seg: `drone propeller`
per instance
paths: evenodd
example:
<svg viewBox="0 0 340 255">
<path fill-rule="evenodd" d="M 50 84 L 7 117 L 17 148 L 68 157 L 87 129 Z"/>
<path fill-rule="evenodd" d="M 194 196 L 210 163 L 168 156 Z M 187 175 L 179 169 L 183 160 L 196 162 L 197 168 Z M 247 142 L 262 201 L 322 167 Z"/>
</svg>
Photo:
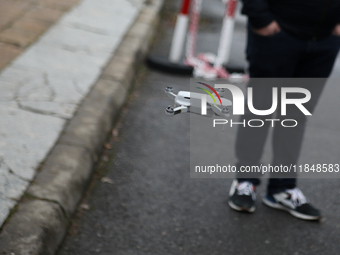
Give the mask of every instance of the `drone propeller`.
<svg viewBox="0 0 340 255">
<path fill-rule="evenodd" d="M 173 93 L 173 87 L 168 86 L 167 88 L 166 86 L 165 92 L 168 96 L 169 98 L 174 99 L 176 98 L 176 94 Z"/>
<path fill-rule="evenodd" d="M 165 111 L 167 113 L 165 114 L 172 115 L 176 115 L 184 112 L 188 112 L 188 107 L 184 106 L 179 106 L 175 108 L 170 106 L 168 106 Z"/>
</svg>

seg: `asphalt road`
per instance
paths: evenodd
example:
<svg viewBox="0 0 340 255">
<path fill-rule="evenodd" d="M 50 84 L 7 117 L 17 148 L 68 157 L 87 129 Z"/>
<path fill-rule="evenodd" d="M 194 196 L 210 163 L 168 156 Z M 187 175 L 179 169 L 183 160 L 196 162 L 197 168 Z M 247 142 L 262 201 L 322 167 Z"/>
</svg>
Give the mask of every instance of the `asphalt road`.
<svg viewBox="0 0 340 255">
<path fill-rule="evenodd" d="M 299 179 L 299 186 L 315 205 L 322 209 L 324 217 L 320 222 L 308 222 L 297 219 L 284 212 L 268 208 L 257 200 L 257 210 L 252 214 L 234 212 L 228 207 L 227 201 L 230 179 L 190 179 L 189 174 L 189 116 L 184 114 L 173 117 L 169 117 L 164 114 L 164 108 L 171 103 L 162 90 L 167 86 L 173 86 L 175 91 L 188 89 L 189 77 L 163 74 L 142 67 L 132 96 L 121 116 L 114 135 L 110 137 L 101 161 L 97 168 L 93 181 L 73 221 L 68 234 L 58 253 L 60 255 L 85 255 L 89 254 L 116 255 L 136 254 L 140 255 L 173 254 L 207 255 L 220 254 L 271 254 L 315 254 L 320 255 L 339 254 L 340 244 L 340 224 L 339 179 Z M 198 50 L 216 51 L 223 10 L 219 1 L 215 0 L 203 8 L 203 24 L 200 29 Z M 177 2 L 168 4 L 158 39 L 153 50 L 154 54 L 166 56 L 170 42 L 173 24 L 167 13 L 176 13 Z M 240 19 L 234 41 L 232 60 L 241 64 L 244 63 L 243 47 L 245 43 L 244 22 Z M 265 184 L 258 189 L 259 198 L 264 194 Z M 227 149 L 226 154 L 233 155 L 232 149 Z"/>
</svg>

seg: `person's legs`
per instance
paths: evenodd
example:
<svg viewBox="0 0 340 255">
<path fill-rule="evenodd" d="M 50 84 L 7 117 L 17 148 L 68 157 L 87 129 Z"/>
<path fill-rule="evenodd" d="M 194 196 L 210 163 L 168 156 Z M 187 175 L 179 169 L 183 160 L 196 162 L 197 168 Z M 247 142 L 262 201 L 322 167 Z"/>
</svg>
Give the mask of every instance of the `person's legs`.
<svg viewBox="0 0 340 255">
<path fill-rule="evenodd" d="M 274 128 L 272 144 L 273 152 L 272 166 L 278 166 L 282 165 L 290 168 L 298 163 L 298 160 L 302 145 L 307 118 L 295 105 L 287 105 L 287 115 L 278 117 L 282 119 L 292 119 L 297 122 L 297 126 L 293 127 L 285 127 L 278 125 Z M 305 79 L 301 80 L 295 79 L 289 84 L 293 87 L 303 87 L 309 90 L 311 94 L 311 99 L 306 103 L 304 105 L 308 111 L 312 113 L 317 103 L 325 83 L 325 79 Z M 291 189 L 296 187 L 296 173 L 285 173 L 285 178 L 282 178 L 282 173 L 272 173 L 268 182 L 267 193 L 272 194 L 280 192 L 286 189 Z M 289 93 L 289 98 L 302 97 L 299 94 Z M 279 176 L 275 178 L 276 174 Z"/>
<path fill-rule="evenodd" d="M 250 81 L 248 86 L 253 88 L 253 106 L 257 109 L 263 110 L 270 109 L 272 105 L 272 88 L 276 84 L 271 84 L 265 85 L 263 81 L 256 78 L 266 78 L 289 77 L 293 76 L 296 66 L 304 48 L 304 43 L 289 36 L 283 31 L 273 36 L 264 37 L 256 34 L 248 27 L 247 57 L 249 64 Z M 265 124 L 261 127 L 251 127 L 239 125 L 236 141 L 236 146 L 237 168 L 239 169 L 243 166 L 254 166 L 258 165 L 261 158 L 269 127 L 272 123 L 265 121 L 271 116 L 258 116 L 251 113 L 246 104 L 245 111 L 245 115 L 242 116 L 240 122 L 247 122 L 252 119 L 261 119 Z M 229 203 L 230 207 L 236 210 L 252 212 L 255 210 L 255 191 L 256 187 L 260 182 L 257 175 L 242 174 L 239 171 L 236 176 L 237 180 L 234 181 L 231 187 L 229 195 L 230 196 Z"/>
<path fill-rule="evenodd" d="M 290 36 L 283 31 L 273 36 L 262 36 L 255 34 L 248 26 L 248 37 L 246 53 L 249 64 L 249 69 L 250 81 L 248 86 L 253 88 L 253 104 L 256 109 L 269 109 L 272 104 L 272 86 L 265 86 L 262 81 L 256 78 L 269 78 L 292 77 L 295 71 L 305 47 L 305 43 Z M 236 153 L 238 170 L 242 166 L 252 166 L 259 165 L 267 135 L 270 122 L 264 121 L 271 116 L 259 116 L 252 114 L 246 105 L 245 110 L 245 115 L 241 117 L 240 122 L 246 121 L 247 122 L 251 119 L 262 119 L 266 125 L 256 128 L 239 126 L 236 141 Z M 238 173 L 237 177 L 239 181 L 248 181 L 257 186 L 260 182 L 256 176 L 250 176 L 247 174 Z"/>
<path fill-rule="evenodd" d="M 311 98 L 304 106 L 312 113 L 317 103 L 327 79 L 330 74 L 340 47 L 340 37 L 330 36 L 324 40 L 317 42 L 309 42 L 300 60 L 295 72 L 294 77 L 299 78 L 314 78 L 303 81 L 307 84 L 302 84 L 305 88 L 309 90 L 311 94 Z M 321 215 L 320 211 L 314 208 L 300 190 L 296 186 L 296 179 L 285 179 L 271 178 L 268 184 L 268 191 L 266 197 L 263 198 L 263 202 L 267 205 L 273 208 L 285 210 L 292 214 L 295 217 L 307 220 L 315 220 L 320 219 Z M 273 137 L 273 143 L 274 155 L 273 164 L 279 165 L 296 164 L 298 159 L 303 138 L 306 122 L 306 117 L 295 106 L 291 106 L 287 111 L 287 118 L 297 119 L 299 125 L 295 128 L 290 129 L 279 127 L 275 129 Z"/>
<path fill-rule="evenodd" d="M 315 78 L 313 79 L 303 80 L 308 84 L 300 84 L 311 92 L 311 99 L 304 106 L 312 113 L 318 101 L 324 86 L 332 70 L 340 45 L 340 37 L 336 37 L 332 35 L 324 40 L 315 42 L 314 41 L 308 42 L 305 50 L 296 68 L 294 75 L 295 78 Z M 306 116 L 294 106 L 287 109 L 287 119 L 294 119 L 298 121 L 298 126 L 291 128 L 285 128 L 279 125 L 274 129 L 273 140 L 273 153 L 274 151 L 273 165 L 293 165 L 297 164 L 303 139 L 306 122 Z M 279 192 L 285 189 L 290 189 L 296 186 L 296 178 L 287 178 L 283 179 L 271 178 L 268 184 L 268 194 L 271 194 Z"/>
</svg>

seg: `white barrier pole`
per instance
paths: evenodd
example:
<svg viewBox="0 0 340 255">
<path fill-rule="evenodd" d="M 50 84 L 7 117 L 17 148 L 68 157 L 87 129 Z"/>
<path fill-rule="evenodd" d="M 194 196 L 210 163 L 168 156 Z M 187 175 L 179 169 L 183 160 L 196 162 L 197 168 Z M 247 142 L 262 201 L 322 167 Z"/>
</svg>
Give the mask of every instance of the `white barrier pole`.
<svg viewBox="0 0 340 255">
<path fill-rule="evenodd" d="M 186 39 L 188 23 L 189 21 L 189 17 L 188 15 L 190 7 L 190 1 L 192 0 L 183 0 L 180 12 L 177 17 L 177 19 L 173 37 L 172 40 L 169 57 L 169 61 L 173 63 L 178 63 L 180 60 L 183 52 L 185 40 Z"/>
<path fill-rule="evenodd" d="M 225 15 L 223 20 L 223 24 L 221 32 L 221 34 L 218 51 L 216 61 L 214 66 L 216 67 L 220 67 L 224 64 L 226 64 L 229 62 L 231 47 L 232 37 L 234 28 L 235 20 L 235 15 L 237 3 L 237 0 L 228 0 L 227 4 L 226 5 L 226 10 Z"/>
</svg>

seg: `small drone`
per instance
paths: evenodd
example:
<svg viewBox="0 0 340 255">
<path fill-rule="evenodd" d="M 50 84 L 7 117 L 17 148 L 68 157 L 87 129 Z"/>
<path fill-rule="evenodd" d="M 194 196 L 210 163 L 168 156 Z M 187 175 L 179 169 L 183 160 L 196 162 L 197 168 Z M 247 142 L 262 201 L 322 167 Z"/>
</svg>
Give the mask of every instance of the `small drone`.
<svg viewBox="0 0 340 255">
<path fill-rule="evenodd" d="M 180 113 L 187 112 L 196 114 L 207 117 L 219 116 L 225 119 L 229 116 L 229 111 L 228 107 L 232 106 L 232 102 L 230 100 L 223 98 L 224 90 L 219 88 L 218 94 L 221 96 L 217 99 L 217 97 L 213 96 L 216 100 L 214 100 L 211 96 L 206 97 L 206 114 L 202 115 L 202 109 L 201 105 L 202 95 L 206 96 L 206 94 L 199 93 L 186 91 L 179 91 L 177 95 L 173 93 L 173 87 L 167 87 L 164 92 L 172 99 L 174 99 L 174 106 L 168 106 L 165 111 L 169 115 L 175 115 Z M 222 104 L 218 106 L 216 103 L 219 99 Z"/>
</svg>

